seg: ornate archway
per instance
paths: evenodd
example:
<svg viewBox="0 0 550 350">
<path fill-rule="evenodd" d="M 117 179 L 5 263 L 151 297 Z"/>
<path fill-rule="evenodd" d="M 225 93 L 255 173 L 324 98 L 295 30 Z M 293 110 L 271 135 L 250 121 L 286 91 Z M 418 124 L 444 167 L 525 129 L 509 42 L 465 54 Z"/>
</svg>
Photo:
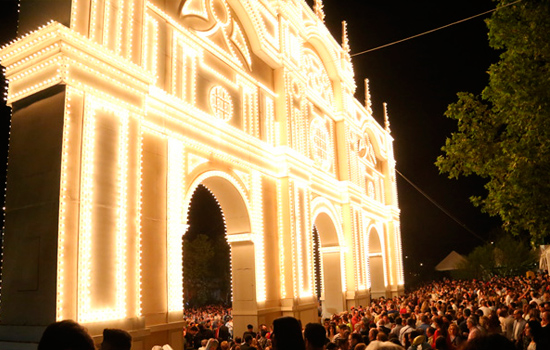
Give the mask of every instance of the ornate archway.
<svg viewBox="0 0 550 350">
<path fill-rule="evenodd" d="M 304 324 L 318 319 L 312 264 L 311 230 L 315 226 L 318 232 L 325 312 L 335 312 L 367 300 L 366 267 L 353 261 L 365 257 L 364 246 L 368 236 L 372 295 L 388 287 L 394 295 L 403 291 L 398 208 L 391 133 L 375 122 L 369 102 L 364 106 L 354 100 L 354 80 L 346 32 L 340 46 L 323 26 L 322 9 L 312 11 L 304 1 L 202 0 L 62 0 L 38 2 L 22 0 L 20 28 L 34 31 L 0 49 L 0 59 L 10 83 L 6 102 L 13 108 L 6 201 L 0 340 L 37 342 L 37 328 L 68 317 L 84 324 L 98 342 L 105 327 L 125 328 L 132 333 L 137 347 L 145 348 L 168 343 L 175 348 L 181 347 L 182 310 L 181 239 L 187 228 L 186 212 L 193 190 L 201 183 L 216 196 L 225 218 L 232 259 L 235 330 L 238 334 L 248 324 L 271 323 L 277 316 L 290 315 L 301 319 Z M 365 161 L 364 147 L 356 142 L 366 123 L 382 157 Z M 377 228 L 387 225 L 385 236 L 370 227 L 369 217 Z M 46 14 L 54 21 L 44 26 Z"/>
<path fill-rule="evenodd" d="M 256 277 L 263 279 L 263 276 L 256 276 L 256 270 L 257 262 L 254 241 L 262 240 L 261 233 L 256 236 L 252 231 L 247 197 L 241 183 L 231 175 L 220 171 L 208 171 L 196 177 L 187 190 L 185 209 L 189 206 L 191 197 L 197 187 L 202 184 L 211 192 L 218 202 L 225 220 L 226 230 L 226 238 L 231 248 L 232 304 L 235 334 L 242 334 L 246 329 L 245 325 L 257 323 L 258 310 L 256 296 L 263 291 L 257 291 Z"/>
</svg>

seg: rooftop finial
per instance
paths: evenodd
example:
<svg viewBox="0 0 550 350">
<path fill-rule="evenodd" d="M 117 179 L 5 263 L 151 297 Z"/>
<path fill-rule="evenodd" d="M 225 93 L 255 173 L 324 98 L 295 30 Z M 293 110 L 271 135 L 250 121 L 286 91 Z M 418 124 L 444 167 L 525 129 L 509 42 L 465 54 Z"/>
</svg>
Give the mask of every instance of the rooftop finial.
<svg viewBox="0 0 550 350">
<path fill-rule="evenodd" d="M 383 104 L 384 110 L 384 116 L 385 130 L 389 133 L 391 132 L 389 119 L 387 107 L 387 103 L 384 102 Z"/>
<path fill-rule="evenodd" d="M 372 105 L 370 91 L 369 84 L 369 80 L 367 77 L 364 81 L 365 87 L 365 107 L 368 113 L 370 113 L 372 116 Z"/>
<path fill-rule="evenodd" d="M 345 53 L 349 56 L 350 50 L 348 35 L 347 30 L 347 23 L 346 21 L 342 21 L 342 47 Z"/>
<path fill-rule="evenodd" d="M 313 8 L 315 13 L 319 19 L 323 22 L 324 22 L 325 14 L 323 10 L 324 5 L 323 4 L 322 0 L 315 0 L 314 6 Z"/>
</svg>

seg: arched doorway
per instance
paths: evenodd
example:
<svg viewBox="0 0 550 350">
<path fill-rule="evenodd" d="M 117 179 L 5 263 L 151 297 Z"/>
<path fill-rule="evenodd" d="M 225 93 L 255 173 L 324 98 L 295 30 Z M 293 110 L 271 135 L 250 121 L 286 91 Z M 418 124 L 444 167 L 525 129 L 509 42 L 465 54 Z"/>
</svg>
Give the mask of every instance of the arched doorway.
<svg viewBox="0 0 550 350">
<path fill-rule="evenodd" d="M 188 228 L 183 238 L 183 266 L 184 304 L 185 308 L 194 307 L 200 307 L 208 305 L 221 305 L 227 307 L 231 306 L 231 277 L 230 246 L 226 239 L 225 224 L 221 209 L 216 199 L 205 186 L 199 185 L 193 193 L 188 212 Z"/>
<path fill-rule="evenodd" d="M 204 186 L 216 200 L 225 220 L 225 227 L 226 239 L 230 246 L 232 309 L 234 328 L 234 334 L 242 334 L 246 329 L 247 324 L 257 324 L 256 279 L 256 268 L 254 240 L 244 186 L 234 177 L 220 171 L 210 171 L 197 176 L 187 190 L 186 201 L 187 209 L 191 202 L 192 195 L 199 186 Z"/>
<path fill-rule="evenodd" d="M 315 219 L 312 234 L 318 237 L 314 237 L 314 247 L 318 248 L 314 253 L 314 258 L 318 259 L 319 263 L 315 271 L 316 283 L 319 276 L 321 287 L 315 289 L 321 292 L 318 296 L 321 303 L 322 309 L 322 318 L 344 311 L 344 296 L 342 278 L 343 274 L 342 267 L 341 251 L 337 231 L 332 219 L 326 212 L 319 212 Z M 315 239 L 318 239 L 318 245 L 315 244 Z"/>
<path fill-rule="evenodd" d="M 370 280 L 371 298 L 377 298 L 382 296 L 386 297 L 386 274 L 383 253 L 382 244 L 377 230 L 374 227 L 369 230 L 368 247 L 369 271 Z"/>
</svg>

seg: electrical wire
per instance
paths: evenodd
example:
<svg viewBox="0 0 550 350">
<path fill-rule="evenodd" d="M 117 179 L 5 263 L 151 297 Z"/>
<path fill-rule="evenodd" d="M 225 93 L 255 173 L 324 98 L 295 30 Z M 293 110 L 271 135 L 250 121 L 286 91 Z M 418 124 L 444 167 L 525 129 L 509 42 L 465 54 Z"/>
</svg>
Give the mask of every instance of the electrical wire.
<svg viewBox="0 0 550 350">
<path fill-rule="evenodd" d="M 455 22 L 421 33 L 393 42 L 383 45 L 370 49 L 356 53 L 350 55 L 350 57 L 354 57 L 384 48 L 425 35 L 438 31 L 457 24 L 476 18 L 498 10 L 515 4 L 520 2 L 521 0 L 516 1 L 496 8 L 464 19 Z"/>
<path fill-rule="evenodd" d="M 446 215 L 458 224 L 467 231 L 480 240 L 485 243 L 488 241 L 479 235 L 469 228 L 462 222 L 455 217 L 448 211 L 439 204 L 432 198 L 423 191 L 409 179 L 396 169 L 395 170 L 397 174 L 398 174 L 415 189 Z"/>
</svg>

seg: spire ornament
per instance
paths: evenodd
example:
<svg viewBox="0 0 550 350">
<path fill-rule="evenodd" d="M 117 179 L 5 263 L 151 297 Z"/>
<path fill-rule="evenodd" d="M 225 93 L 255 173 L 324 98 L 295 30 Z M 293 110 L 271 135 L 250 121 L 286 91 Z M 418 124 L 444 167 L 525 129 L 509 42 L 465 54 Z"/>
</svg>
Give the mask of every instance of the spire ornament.
<svg viewBox="0 0 550 350">
<path fill-rule="evenodd" d="M 315 13 L 320 20 L 324 23 L 325 14 L 323 8 L 324 6 L 322 0 L 315 0 L 314 6 L 313 8 Z"/>
<path fill-rule="evenodd" d="M 384 102 L 383 104 L 384 112 L 384 120 L 385 130 L 389 133 L 391 133 L 389 118 L 388 113 L 387 107 L 387 103 Z"/>
<path fill-rule="evenodd" d="M 365 102 L 365 107 L 368 113 L 372 115 L 373 111 L 372 110 L 372 103 L 371 99 L 369 83 L 369 79 L 367 77 L 364 81 L 365 87 L 365 99 L 364 104 Z"/>
<path fill-rule="evenodd" d="M 347 23 L 346 21 L 342 21 L 342 48 L 346 54 L 347 57 L 349 57 L 350 49 L 348 36 L 347 27 Z"/>
</svg>

